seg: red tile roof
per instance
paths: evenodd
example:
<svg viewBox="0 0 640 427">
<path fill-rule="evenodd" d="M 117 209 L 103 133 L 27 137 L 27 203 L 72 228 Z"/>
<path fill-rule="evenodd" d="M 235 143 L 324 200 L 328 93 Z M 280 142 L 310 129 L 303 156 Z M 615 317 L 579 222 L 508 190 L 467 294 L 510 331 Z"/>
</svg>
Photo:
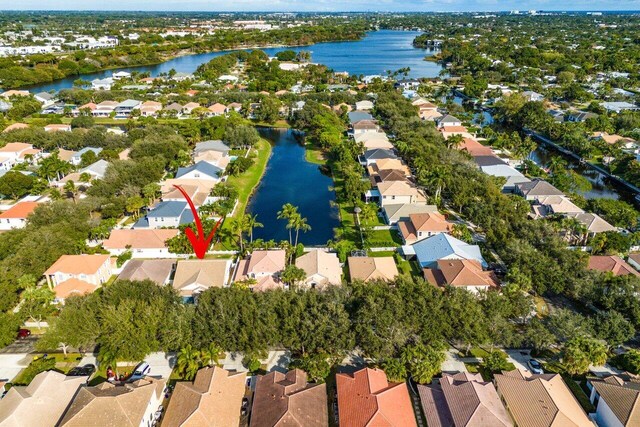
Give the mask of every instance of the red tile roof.
<svg viewBox="0 0 640 427">
<path fill-rule="evenodd" d="M 640 277 L 640 273 L 637 271 L 618 256 L 591 256 L 589 259 L 588 269 L 604 272 L 611 272 L 613 275 L 618 276 L 631 274 Z"/>
<path fill-rule="evenodd" d="M 24 202 L 19 202 L 17 203 L 7 210 L 0 214 L 0 219 L 26 219 L 34 210 L 38 206 L 38 202 L 32 202 L 26 201 Z"/>
<path fill-rule="evenodd" d="M 384 371 L 376 369 L 365 368 L 352 374 L 336 374 L 339 417 L 340 427 L 356 427 L 369 426 L 384 427 L 388 426 L 409 427 L 417 425 L 406 383 L 389 383 Z"/>
</svg>

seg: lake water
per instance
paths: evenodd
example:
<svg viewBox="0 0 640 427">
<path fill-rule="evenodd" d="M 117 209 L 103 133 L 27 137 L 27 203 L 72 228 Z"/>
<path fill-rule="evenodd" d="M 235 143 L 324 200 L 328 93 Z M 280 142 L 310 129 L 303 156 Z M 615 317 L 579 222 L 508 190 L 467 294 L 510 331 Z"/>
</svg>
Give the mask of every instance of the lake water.
<svg viewBox="0 0 640 427">
<path fill-rule="evenodd" d="M 296 140 L 293 130 L 260 128 L 259 131 L 262 137 L 270 141 L 272 145 L 272 153 L 263 177 L 248 205 L 247 212 L 257 215 L 258 221 L 264 224 L 264 228 L 255 228 L 254 239 L 277 240 L 275 241 L 288 240 L 288 231 L 286 227 L 286 221 L 277 219 L 277 214 L 285 203 L 290 203 L 297 206 L 302 216 L 306 217 L 312 229 L 306 233 L 300 233 L 299 242 L 309 246 L 325 245 L 327 241 L 334 238 L 334 228 L 339 226 L 338 209 L 331 204 L 335 199 L 335 193 L 330 189 L 333 184 L 331 177 L 324 175 L 316 164 L 305 161 L 305 148 Z"/>
<path fill-rule="evenodd" d="M 321 43 L 310 46 L 287 48 L 267 48 L 261 49 L 271 56 L 282 50 L 289 49 L 296 51 L 304 50 L 312 52 L 312 62 L 324 64 L 336 71 L 346 71 L 353 75 L 383 74 L 387 71 L 394 71 L 404 67 L 411 67 L 408 77 L 436 77 L 442 68 L 437 63 L 424 61 L 425 56 L 432 55 L 435 51 L 413 48 L 412 41 L 420 32 L 408 31 L 383 30 L 369 33 L 362 40 L 354 41 Z M 154 77 L 161 73 L 166 73 L 173 69 L 178 72 L 193 73 L 201 64 L 205 63 L 218 56 L 223 55 L 231 51 L 222 51 L 182 56 L 156 65 L 122 68 L 118 70 L 148 72 Z M 94 73 L 71 77 L 44 84 L 34 86 L 29 88 L 30 92 L 55 91 L 72 87 L 74 81 L 79 78 L 90 81 L 97 78 L 110 77 L 115 70 L 107 70 Z"/>
</svg>

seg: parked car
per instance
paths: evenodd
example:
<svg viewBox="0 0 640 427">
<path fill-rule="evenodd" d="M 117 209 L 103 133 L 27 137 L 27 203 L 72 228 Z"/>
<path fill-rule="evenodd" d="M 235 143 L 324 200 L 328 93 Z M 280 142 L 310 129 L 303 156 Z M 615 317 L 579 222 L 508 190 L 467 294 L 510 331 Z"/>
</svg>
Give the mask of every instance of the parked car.
<svg viewBox="0 0 640 427">
<path fill-rule="evenodd" d="M 21 329 L 23 328 L 19 329 L 17 337 L 19 339 L 24 339 L 30 336 L 31 335 L 31 331 L 28 329 Z"/>
<path fill-rule="evenodd" d="M 544 373 L 542 365 L 540 362 L 534 359 L 530 359 L 527 363 L 532 373 L 537 374 L 542 374 Z"/>
<path fill-rule="evenodd" d="M 149 375 L 151 369 L 148 363 L 146 362 L 141 362 L 135 369 L 133 373 L 129 379 L 130 381 L 134 381 L 142 378 L 148 375 Z"/>
<path fill-rule="evenodd" d="M 95 371 L 96 369 L 95 365 L 91 364 L 86 364 L 83 366 L 78 366 L 71 369 L 67 374 L 67 376 L 86 376 L 88 377 L 87 382 L 91 376 Z"/>
</svg>

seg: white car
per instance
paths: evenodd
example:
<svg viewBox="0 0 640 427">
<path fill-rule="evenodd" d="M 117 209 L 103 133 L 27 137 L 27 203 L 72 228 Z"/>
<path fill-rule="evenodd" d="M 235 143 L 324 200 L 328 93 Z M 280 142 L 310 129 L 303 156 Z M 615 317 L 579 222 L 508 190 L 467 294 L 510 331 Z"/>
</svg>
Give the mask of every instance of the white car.
<svg viewBox="0 0 640 427">
<path fill-rule="evenodd" d="M 528 363 L 527 361 L 528 366 L 533 374 L 543 374 L 544 372 L 542 366 L 542 364 L 538 361 L 534 359 L 529 359 Z"/>
<path fill-rule="evenodd" d="M 144 378 L 145 376 L 149 375 L 151 369 L 148 363 L 146 362 L 141 362 L 135 369 L 133 373 L 129 379 L 131 381 L 133 381 Z"/>
</svg>

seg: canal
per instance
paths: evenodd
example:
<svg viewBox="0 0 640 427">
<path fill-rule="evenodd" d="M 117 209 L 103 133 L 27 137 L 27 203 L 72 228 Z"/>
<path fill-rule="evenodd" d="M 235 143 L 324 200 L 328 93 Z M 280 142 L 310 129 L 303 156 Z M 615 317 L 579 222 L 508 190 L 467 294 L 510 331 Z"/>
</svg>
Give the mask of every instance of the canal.
<svg viewBox="0 0 640 427">
<path fill-rule="evenodd" d="M 298 207 L 300 214 L 307 219 L 312 229 L 306 233 L 300 233 L 299 242 L 309 246 L 323 246 L 334 237 L 334 228 L 339 226 L 338 208 L 334 205 L 335 194 L 331 188 L 333 184 L 332 178 L 322 173 L 318 165 L 307 162 L 305 158 L 305 149 L 296 138 L 293 130 L 285 129 L 259 128 L 260 135 L 272 143 L 272 152 L 264 176 L 251 199 L 247 208 L 248 213 L 257 215 L 257 220 L 265 226 L 254 230 L 254 239 L 275 240 L 288 240 L 288 232 L 285 220 L 277 219 L 277 214 L 287 202 Z"/>
<path fill-rule="evenodd" d="M 421 33 L 412 31 L 381 30 L 368 33 L 363 39 L 355 41 L 321 43 L 309 46 L 286 48 L 262 48 L 269 56 L 274 56 L 277 52 L 287 49 L 298 51 L 303 50 L 312 52 L 312 62 L 323 64 L 337 71 L 346 71 L 353 75 L 384 74 L 388 71 L 394 71 L 404 67 L 410 67 L 409 77 L 437 77 L 442 67 L 434 62 L 424 61 L 424 57 L 433 55 L 435 51 L 416 48 L 412 45 L 413 39 Z M 71 88 L 75 80 L 80 79 L 90 81 L 97 78 L 110 77 L 116 70 L 147 72 L 152 76 L 167 73 L 173 68 L 176 72 L 192 73 L 202 64 L 232 51 L 231 50 L 181 56 L 156 65 L 122 68 L 74 76 L 48 83 L 33 86 L 28 88 L 32 93 L 54 91 Z"/>
</svg>

